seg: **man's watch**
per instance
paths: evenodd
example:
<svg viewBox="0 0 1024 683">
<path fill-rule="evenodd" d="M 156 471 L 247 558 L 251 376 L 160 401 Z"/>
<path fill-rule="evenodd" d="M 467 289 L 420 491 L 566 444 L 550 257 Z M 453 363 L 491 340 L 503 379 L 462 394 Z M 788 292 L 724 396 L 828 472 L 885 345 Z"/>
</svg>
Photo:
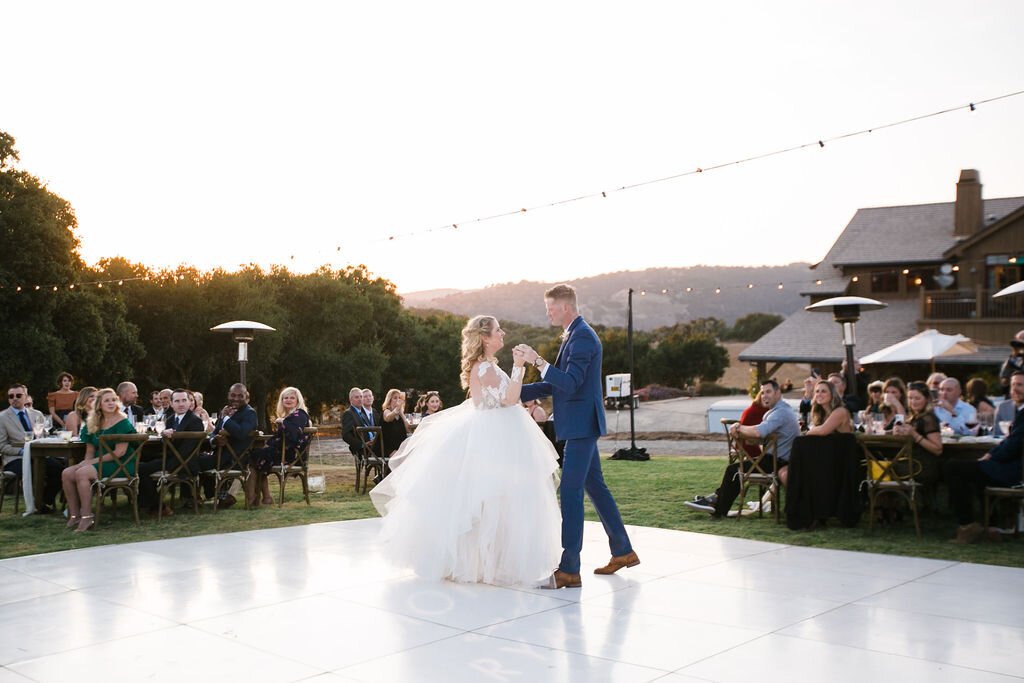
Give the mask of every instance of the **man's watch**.
<svg viewBox="0 0 1024 683">
<path fill-rule="evenodd" d="M 542 358 L 538 356 L 534 361 L 533 363 L 534 365 L 537 369 L 541 369 L 546 363 L 546 361 Z"/>
</svg>

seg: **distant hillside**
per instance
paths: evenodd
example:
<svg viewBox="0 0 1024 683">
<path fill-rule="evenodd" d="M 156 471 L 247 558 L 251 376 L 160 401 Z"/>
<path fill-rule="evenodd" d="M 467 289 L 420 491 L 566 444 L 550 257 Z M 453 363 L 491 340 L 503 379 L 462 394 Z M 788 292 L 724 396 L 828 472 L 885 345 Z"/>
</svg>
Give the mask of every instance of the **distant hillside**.
<svg viewBox="0 0 1024 683">
<path fill-rule="evenodd" d="M 780 291 L 775 285 L 779 283 L 807 283 L 813 276 L 806 263 L 793 263 L 782 266 L 738 267 L 698 266 L 687 268 L 663 268 L 610 273 L 573 281 L 579 295 L 584 315 L 592 323 L 618 327 L 626 326 L 627 289 L 634 288 L 634 322 L 637 329 L 647 330 L 704 317 L 716 317 L 731 325 L 738 318 L 753 312 L 775 313 L 786 316 L 807 304 L 796 284 L 790 284 Z M 543 291 L 553 283 L 522 281 L 517 283 L 495 284 L 479 290 L 433 290 L 402 295 L 408 307 L 438 309 L 465 316 L 487 313 L 502 319 L 533 325 L 547 325 L 542 302 Z M 649 293 L 641 298 L 639 291 L 645 289 Z M 723 288 L 720 294 L 713 294 L 716 287 Z M 745 287 L 750 283 L 757 285 L 752 290 Z M 687 294 L 686 287 L 694 288 Z"/>
</svg>

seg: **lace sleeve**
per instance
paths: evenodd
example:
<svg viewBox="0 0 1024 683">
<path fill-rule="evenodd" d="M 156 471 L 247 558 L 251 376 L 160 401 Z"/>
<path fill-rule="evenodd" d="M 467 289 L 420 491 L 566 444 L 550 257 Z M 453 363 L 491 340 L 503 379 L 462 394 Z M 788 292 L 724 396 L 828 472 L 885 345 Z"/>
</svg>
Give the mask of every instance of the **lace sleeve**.
<svg viewBox="0 0 1024 683">
<path fill-rule="evenodd" d="M 522 385 L 522 380 L 525 372 L 522 367 L 514 368 L 511 378 L 500 367 L 488 361 L 482 361 L 471 371 L 470 391 L 474 406 L 481 409 L 490 409 L 509 406 L 518 404 Z"/>
</svg>

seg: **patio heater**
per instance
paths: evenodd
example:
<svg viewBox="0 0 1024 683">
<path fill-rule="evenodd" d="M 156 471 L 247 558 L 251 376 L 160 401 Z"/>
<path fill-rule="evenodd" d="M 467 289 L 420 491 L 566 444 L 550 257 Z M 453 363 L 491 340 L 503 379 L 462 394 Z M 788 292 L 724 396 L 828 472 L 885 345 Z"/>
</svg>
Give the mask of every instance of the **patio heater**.
<svg viewBox="0 0 1024 683">
<path fill-rule="evenodd" d="M 848 395 L 856 395 L 857 390 L 856 379 L 856 369 L 854 359 L 854 347 L 856 343 L 855 330 L 855 324 L 859 319 L 862 311 L 878 310 L 887 307 L 885 303 L 865 297 L 849 296 L 842 296 L 826 299 L 806 307 L 805 310 L 816 312 L 831 312 L 834 316 L 835 321 L 842 326 L 842 340 L 845 347 L 846 357 L 846 390 Z"/>
<path fill-rule="evenodd" d="M 246 385 L 246 366 L 248 359 L 248 343 L 253 341 L 256 332 L 271 332 L 277 330 L 262 323 L 244 320 L 223 323 L 209 329 L 216 332 L 230 332 L 233 338 L 238 344 L 238 360 L 240 372 L 240 382 Z"/>
</svg>

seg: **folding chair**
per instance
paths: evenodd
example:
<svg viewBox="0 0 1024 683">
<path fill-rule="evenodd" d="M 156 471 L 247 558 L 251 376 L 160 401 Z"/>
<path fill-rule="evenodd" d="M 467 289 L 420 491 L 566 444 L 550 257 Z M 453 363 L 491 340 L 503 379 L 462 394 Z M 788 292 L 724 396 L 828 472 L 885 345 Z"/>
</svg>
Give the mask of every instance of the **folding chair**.
<svg viewBox="0 0 1024 683">
<path fill-rule="evenodd" d="M 22 489 L 22 479 L 14 473 L 4 470 L 0 470 L 0 512 L 2 512 L 4 500 L 6 495 L 6 490 L 9 483 L 13 482 L 14 486 L 14 515 L 18 514 L 19 505 Z"/>
<path fill-rule="evenodd" d="M 161 469 L 149 475 L 157 484 L 157 500 L 162 502 L 164 492 L 175 484 L 189 487 L 192 493 L 194 512 L 198 515 L 199 474 L 189 469 L 192 460 L 197 458 L 200 449 L 207 435 L 206 432 L 182 432 L 176 431 L 169 437 L 165 435 L 162 440 L 162 452 Z M 157 522 L 161 521 L 163 504 L 158 505 Z M 191 446 L 181 450 L 191 440 Z"/>
<path fill-rule="evenodd" d="M 101 476 L 92 482 L 94 505 L 94 524 L 98 529 L 103 496 L 111 495 L 112 510 L 116 513 L 116 493 L 122 490 L 126 492 L 136 525 L 140 523 L 138 508 L 138 496 L 139 478 L 137 474 L 137 467 L 142 447 L 150 438 L 145 434 L 111 434 L 100 436 L 97 457 L 101 459 L 108 454 L 113 454 L 119 444 L 126 443 L 130 452 L 119 458 L 115 456 L 111 462 L 116 463 L 115 470 L 106 476 Z M 104 463 L 100 463 L 101 472 Z"/>
<path fill-rule="evenodd" d="M 257 429 L 249 434 L 249 441 L 245 448 L 236 453 L 229 440 L 217 446 L 215 456 L 214 467 L 200 473 L 214 478 L 214 513 L 218 510 L 221 492 L 231 486 L 231 481 L 238 480 L 244 486 L 249 476 L 248 457 L 256 438 L 262 435 Z M 244 506 L 248 510 L 248 501 L 244 501 Z"/>
<path fill-rule="evenodd" d="M 780 511 L 781 487 L 777 472 L 778 468 L 777 449 L 777 435 L 773 433 L 764 438 L 737 435 L 735 439 L 739 467 L 737 472 L 740 488 L 737 510 L 737 519 L 742 518 L 748 489 L 753 485 L 758 486 L 758 509 L 759 517 L 763 517 L 763 502 L 765 491 L 769 494 L 776 523 L 782 522 Z M 746 450 L 746 445 L 757 445 L 760 451 Z M 753 455 L 750 451 L 758 453 Z"/>
<path fill-rule="evenodd" d="M 310 426 L 303 429 L 303 439 L 295 448 L 295 457 L 290 463 L 286 461 L 287 443 L 285 439 L 281 439 L 281 461 L 279 465 L 274 465 L 271 469 L 271 474 L 277 477 L 280 485 L 279 507 L 283 506 L 286 480 L 290 477 L 299 479 L 302 485 L 305 502 L 310 505 L 308 478 L 308 458 L 314 435 L 316 435 L 318 427 Z"/>
<path fill-rule="evenodd" d="M 1017 512 L 1014 516 L 1014 535 L 1018 536 L 1020 532 L 1020 515 L 1024 508 L 1024 457 L 1022 457 L 1022 474 L 1021 483 L 1014 487 L 987 486 L 984 490 L 984 527 L 988 529 L 992 510 L 999 499 L 1017 500 Z"/>
<path fill-rule="evenodd" d="M 362 444 L 362 453 L 354 454 L 356 461 L 356 478 L 355 491 L 359 493 L 360 476 L 362 476 L 363 487 L 362 492 L 366 493 L 368 487 L 369 473 L 373 469 L 381 478 L 387 474 L 387 459 L 380 454 L 381 443 L 381 426 L 368 427 L 364 426 L 355 428 L 355 430 Z M 377 438 L 371 442 L 368 435 L 376 432 Z"/>
<path fill-rule="evenodd" d="M 917 536 L 921 536 L 917 504 L 917 491 L 922 485 L 914 479 L 922 470 L 921 464 L 914 459 L 913 450 L 914 442 L 910 436 L 873 435 L 858 434 L 857 438 L 865 457 L 864 463 L 867 477 L 864 481 L 869 499 L 869 531 L 873 527 L 877 497 L 887 494 L 899 495 L 906 500 L 912 512 Z M 895 456 L 890 455 L 896 450 Z"/>
</svg>

